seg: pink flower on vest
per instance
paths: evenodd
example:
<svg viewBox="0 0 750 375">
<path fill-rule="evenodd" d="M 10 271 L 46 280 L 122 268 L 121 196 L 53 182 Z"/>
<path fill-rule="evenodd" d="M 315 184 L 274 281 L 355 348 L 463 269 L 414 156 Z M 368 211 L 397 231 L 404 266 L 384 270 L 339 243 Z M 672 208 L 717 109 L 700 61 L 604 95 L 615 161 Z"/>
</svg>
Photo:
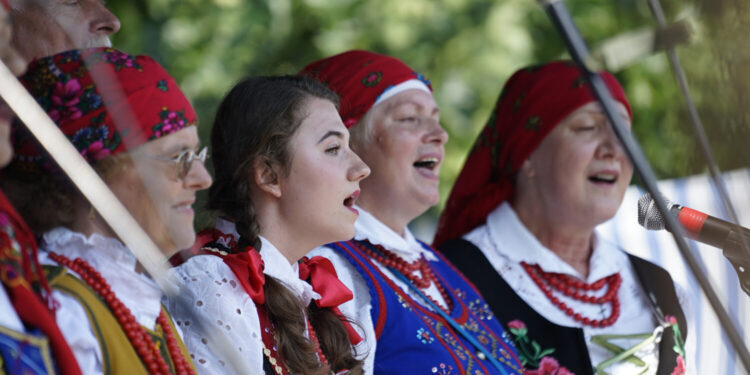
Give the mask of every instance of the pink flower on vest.
<svg viewBox="0 0 750 375">
<path fill-rule="evenodd" d="M 682 355 L 678 355 L 676 361 L 677 363 L 671 374 L 672 375 L 682 375 L 686 373 L 685 361 Z"/>
<path fill-rule="evenodd" d="M 519 329 L 526 328 L 526 327 L 525 323 L 519 320 L 513 320 L 508 323 L 508 327 L 510 328 Z"/>
<path fill-rule="evenodd" d="M 540 360 L 539 367 L 535 370 L 528 370 L 524 372 L 524 375 L 575 375 L 564 367 L 560 366 L 558 361 L 551 357 L 545 356 Z"/>
</svg>

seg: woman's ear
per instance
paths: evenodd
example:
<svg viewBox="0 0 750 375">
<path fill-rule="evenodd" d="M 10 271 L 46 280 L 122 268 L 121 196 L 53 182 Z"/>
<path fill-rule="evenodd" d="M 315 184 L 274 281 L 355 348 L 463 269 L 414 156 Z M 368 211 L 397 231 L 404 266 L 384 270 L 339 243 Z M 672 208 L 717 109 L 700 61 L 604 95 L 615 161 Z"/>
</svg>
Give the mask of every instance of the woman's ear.
<svg viewBox="0 0 750 375">
<path fill-rule="evenodd" d="M 253 172 L 255 183 L 260 189 L 276 198 L 281 198 L 281 192 L 278 173 L 277 172 L 268 158 L 262 156 L 256 158 L 253 163 Z"/>
<path fill-rule="evenodd" d="M 529 158 L 528 158 L 524 161 L 519 170 L 519 174 L 521 174 L 527 178 L 528 179 L 532 179 L 535 175 L 535 170 L 530 156 Z"/>
</svg>

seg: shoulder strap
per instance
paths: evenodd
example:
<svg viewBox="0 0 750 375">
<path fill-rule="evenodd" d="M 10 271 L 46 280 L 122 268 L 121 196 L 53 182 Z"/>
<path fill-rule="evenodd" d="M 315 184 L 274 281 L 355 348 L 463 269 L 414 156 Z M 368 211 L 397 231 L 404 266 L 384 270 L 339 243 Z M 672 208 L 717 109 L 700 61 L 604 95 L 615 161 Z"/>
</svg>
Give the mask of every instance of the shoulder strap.
<svg viewBox="0 0 750 375">
<path fill-rule="evenodd" d="M 656 265 L 634 255 L 628 254 L 630 260 L 642 289 L 654 309 L 658 319 L 663 322 L 667 314 L 677 319 L 678 326 L 677 330 L 671 329 L 665 330 L 659 348 L 659 365 L 657 374 L 671 374 L 675 366 L 678 353 L 673 349 L 677 346 L 684 346 L 684 341 L 687 336 L 687 325 L 685 316 L 682 310 L 677 297 L 673 280 L 667 271 Z"/>
</svg>

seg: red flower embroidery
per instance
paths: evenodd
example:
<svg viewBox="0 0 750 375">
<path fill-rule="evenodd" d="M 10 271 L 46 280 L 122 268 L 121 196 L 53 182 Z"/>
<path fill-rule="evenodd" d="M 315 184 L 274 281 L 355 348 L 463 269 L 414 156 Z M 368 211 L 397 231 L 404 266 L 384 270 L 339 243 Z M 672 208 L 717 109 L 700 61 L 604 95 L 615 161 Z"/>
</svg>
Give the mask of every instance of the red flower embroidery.
<svg viewBox="0 0 750 375">
<path fill-rule="evenodd" d="M 511 321 L 507 324 L 509 328 L 518 329 L 526 328 L 526 327 L 525 323 L 519 320 L 514 320 L 512 321 Z"/>
<path fill-rule="evenodd" d="M 540 360 L 539 367 L 535 370 L 526 370 L 523 375 L 575 375 L 563 366 L 561 367 L 556 359 L 546 356 Z"/>
</svg>

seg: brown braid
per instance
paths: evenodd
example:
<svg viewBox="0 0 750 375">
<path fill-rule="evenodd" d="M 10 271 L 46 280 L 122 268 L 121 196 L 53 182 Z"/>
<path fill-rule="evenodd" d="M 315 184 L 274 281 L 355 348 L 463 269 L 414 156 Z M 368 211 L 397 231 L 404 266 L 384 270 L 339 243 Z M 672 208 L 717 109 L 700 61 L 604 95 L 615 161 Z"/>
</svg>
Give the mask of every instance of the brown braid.
<svg viewBox="0 0 750 375">
<path fill-rule="evenodd" d="M 293 158 L 287 145 L 304 118 L 301 109 L 309 98 L 321 98 L 337 104 L 338 99 L 334 93 L 312 79 L 296 76 L 256 77 L 246 79 L 237 84 L 227 95 L 218 108 L 211 135 L 212 159 L 215 175 L 214 182 L 209 191 L 208 208 L 235 223 L 237 231 L 240 235 L 239 248 L 243 249 L 249 245 L 260 251 L 259 226 L 251 194 L 250 185 L 254 179 L 253 162 L 261 156 L 274 165 L 282 166 L 282 173 L 287 172 Z M 316 354 L 316 347 L 305 336 L 304 308 L 296 297 L 275 279 L 267 277 L 264 289 L 269 317 L 274 324 L 276 345 L 288 369 L 293 373 L 309 375 L 325 374 L 332 370 L 321 366 Z M 354 370 L 351 374 L 361 374 L 361 361 L 355 359 L 355 353 L 343 325 L 333 313 L 327 310 L 312 308 L 309 316 L 321 344 L 322 349 L 334 371 L 346 369 Z"/>
</svg>

